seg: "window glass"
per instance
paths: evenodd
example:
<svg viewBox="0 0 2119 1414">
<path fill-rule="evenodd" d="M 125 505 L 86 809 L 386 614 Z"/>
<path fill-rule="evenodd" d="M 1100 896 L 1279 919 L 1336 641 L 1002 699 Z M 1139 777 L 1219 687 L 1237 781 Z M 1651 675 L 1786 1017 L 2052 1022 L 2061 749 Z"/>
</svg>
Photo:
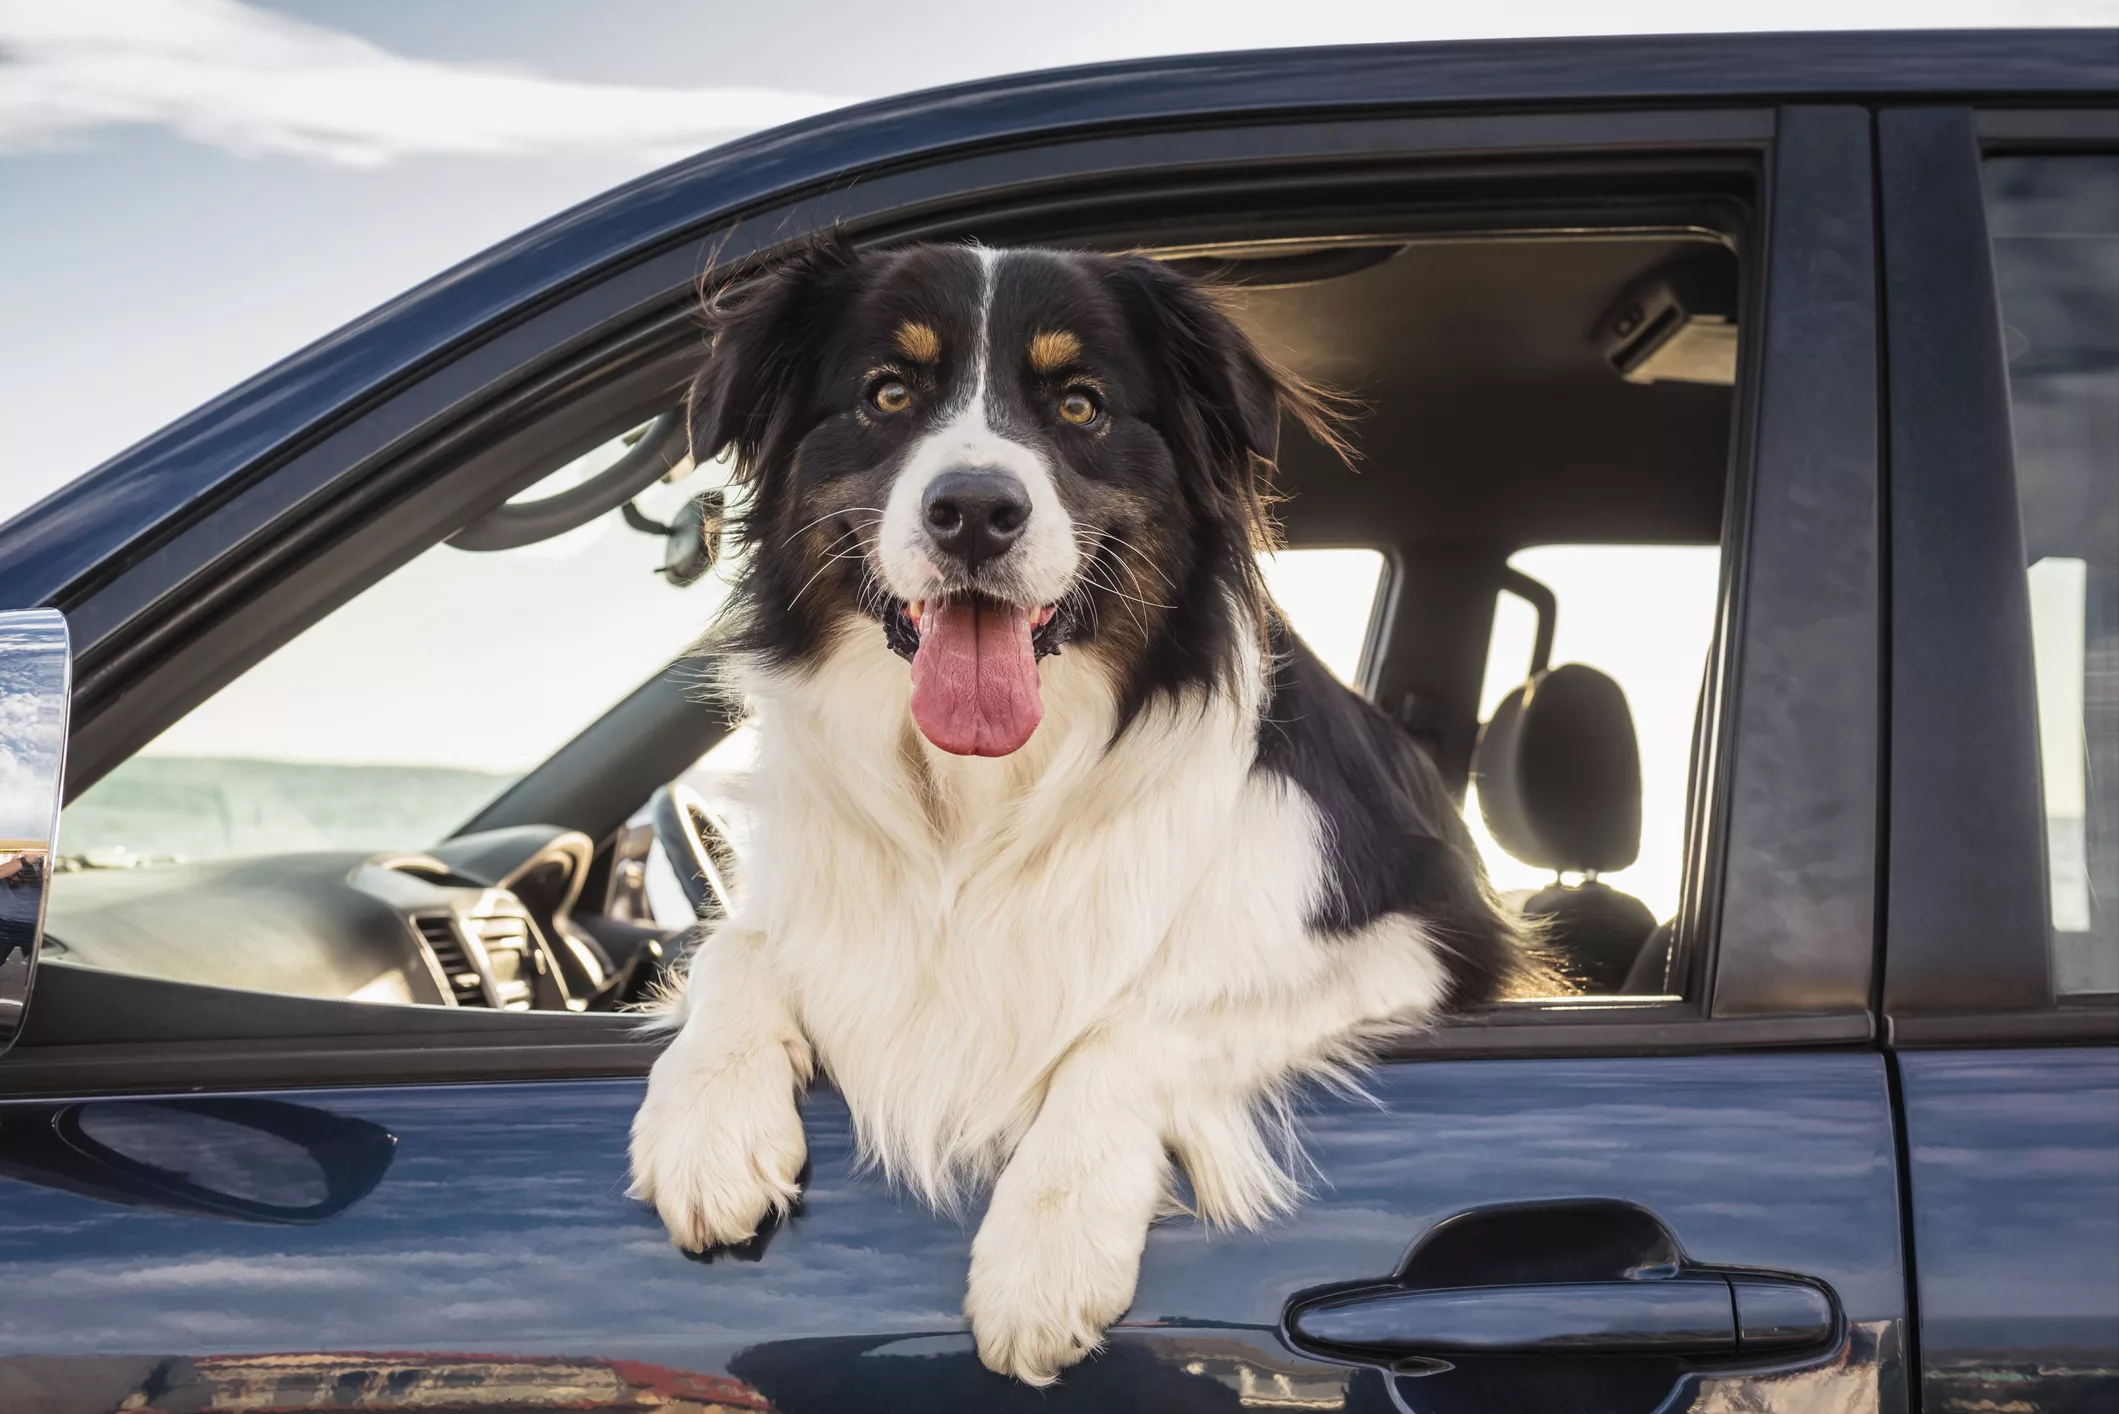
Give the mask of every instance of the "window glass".
<svg viewBox="0 0 2119 1414">
<path fill-rule="evenodd" d="M 2056 987 L 2063 993 L 2119 992 L 2119 155 L 2000 157 L 1986 164 L 1987 196 L 2008 363 L 2018 491 L 2023 525 L 2034 644 Z"/>
<path fill-rule="evenodd" d="M 1507 563 L 1553 591 L 1557 605 L 1551 665 L 1584 663 L 1611 677 L 1625 694 L 1641 759 L 1642 802 L 1639 853 L 1632 866 L 1598 875 L 1600 883 L 1638 899 L 1658 923 L 1676 915 L 1683 878 L 1684 830 L 1693 724 L 1716 623 L 1720 549 L 1714 546 L 1554 545 L 1519 551 Z M 1498 597 L 1479 708 L 1482 723 L 1490 721 L 1507 693 L 1523 683 L 1530 670 L 1537 622 L 1535 609 L 1511 593 Z M 1483 817 L 1475 783 L 1467 790 L 1466 817 L 1495 888 L 1518 902 L 1555 882 L 1555 872 L 1517 859 L 1495 840 Z"/>
<path fill-rule="evenodd" d="M 726 587 L 712 576 L 680 591 L 659 575 L 664 540 L 634 531 L 615 511 L 557 537 L 513 550 L 478 553 L 437 545 L 320 621 L 207 701 L 65 808 L 60 849 L 76 870 L 305 850 L 420 847 L 437 841 L 679 653 L 703 631 Z M 627 447 L 616 439 L 552 474 L 515 498 L 532 501 L 568 489 L 612 463 Z M 649 516 L 665 516 L 720 478 L 711 466 L 675 484 L 656 484 L 637 500 Z"/>
</svg>

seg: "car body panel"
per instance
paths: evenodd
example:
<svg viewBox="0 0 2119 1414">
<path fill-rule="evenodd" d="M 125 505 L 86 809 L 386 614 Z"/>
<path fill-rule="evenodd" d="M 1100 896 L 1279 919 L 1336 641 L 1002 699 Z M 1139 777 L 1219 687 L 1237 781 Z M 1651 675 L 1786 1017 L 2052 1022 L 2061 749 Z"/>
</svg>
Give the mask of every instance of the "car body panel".
<svg viewBox="0 0 2119 1414">
<path fill-rule="evenodd" d="M 2058 1411 L 2108 1409 L 2119 1396 L 2119 1047 L 1915 1052 L 1900 1056 L 1926 1408 L 1937 1413 L 2016 1408 Z"/>
<path fill-rule="evenodd" d="M 2119 148 L 2119 113 L 2109 93 L 2101 111 L 1989 114 L 1960 104 L 1887 109 L 1877 116 L 1878 208 L 1888 319 L 1891 579 L 1887 900 L 1880 1008 L 1898 1068 L 1925 1409 L 1936 1412 L 2105 1410 L 2119 1404 L 2119 1016 L 2113 996 L 2057 995 L 2051 898 L 2061 861 L 2049 858 L 2041 736 L 2051 730 L 2036 687 L 2044 644 L 2034 644 L 2017 435 L 2047 436 L 2012 410 L 2011 345 L 2026 335 L 2005 323 L 1982 164 L 1997 151 L 2109 151 Z M 2102 747 L 2098 718 L 2079 706 L 2091 761 Z M 2007 1042 L 2045 1042 L 2018 1050 L 1986 1049 Z"/>
<path fill-rule="evenodd" d="M 538 1407 L 560 1389 L 652 1366 L 661 1382 L 731 1377 L 778 1409 L 1231 1409 L 1285 1395 L 1287 1408 L 1387 1408 L 1381 1376 L 1310 1359 L 1287 1348 L 1277 1329 L 1288 1296 L 1320 1285 L 1391 1274 L 1424 1231 L 1465 1208 L 1533 1200 L 1621 1197 L 1656 1214 L 1696 1262 L 1791 1271 L 1827 1282 L 1844 1308 L 1850 1334 L 1842 1350 L 1802 1369 L 1698 1381 L 1671 1408 L 1900 1410 L 1903 1306 L 1888 1094 L 1881 1058 L 1854 1052 L 1693 1058 L 1452 1061 L 1385 1066 L 1364 1097 L 1311 1095 L 1303 1109 L 1315 1193 L 1297 1213 L 1259 1233 L 1210 1232 L 1183 1216 L 1153 1230 L 1137 1299 L 1105 1355 L 1040 1393 L 978 1368 L 958 1312 L 968 1260 L 969 1224 L 929 1213 L 858 1168 L 845 1106 L 828 1091 L 807 1100 L 812 1171 L 802 1212 L 745 1259 L 689 1260 L 669 1246 L 651 1210 L 624 1196 L 626 1129 L 642 1088 L 637 1080 L 315 1091 L 273 1097 L 379 1126 L 396 1137 L 396 1158 L 372 1193 L 330 1220 L 305 1226 L 245 1224 L 126 1205 L 22 1181 L 0 1180 L 0 1289 L 37 1297 L 0 1303 L 0 1393 L 43 1388 L 52 1414 L 82 1412 L 116 1380 L 191 1386 L 244 1408 L 268 1373 L 338 1381 L 396 1351 L 394 1370 L 443 1371 L 500 1407 Z M 7 1124 L 49 1123 L 49 1103 L 0 1105 Z"/>
</svg>

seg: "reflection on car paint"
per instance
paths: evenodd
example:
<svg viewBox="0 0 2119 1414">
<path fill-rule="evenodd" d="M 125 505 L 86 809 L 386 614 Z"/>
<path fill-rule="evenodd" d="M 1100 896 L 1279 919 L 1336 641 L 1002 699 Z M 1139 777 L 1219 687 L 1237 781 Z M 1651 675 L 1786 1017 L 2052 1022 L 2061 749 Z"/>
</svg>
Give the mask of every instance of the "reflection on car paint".
<svg viewBox="0 0 2119 1414">
<path fill-rule="evenodd" d="M 2119 1048 L 1913 1053 L 1900 1058 L 1915 1219 L 1926 1409 L 1944 1414 L 1983 1414 L 1987 1411 L 2082 1411 L 2119 1407 Z"/>
<path fill-rule="evenodd" d="M 610 1414 L 652 1410 L 659 1414 L 775 1414 L 769 1402 L 737 1380 L 627 1361 L 392 1352 L 305 1352 L 288 1354 L 145 1358 L 130 1362 L 138 1377 L 110 1408 L 148 1414 L 261 1414 L 265 1411 L 579 1410 Z M 112 1371 L 131 1380 L 131 1367 Z"/>
<path fill-rule="evenodd" d="M 238 1097 L 182 1097 L 161 1099 L 106 1099 L 51 1105 L 20 1103 L 0 1109 L 0 1176 L 99 1199 L 233 1221 L 273 1224 L 311 1224 L 329 1221 L 365 1198 L 380 1183 L 395 1157 L 397 1139 L 386 1129 L 359 1118 L 274 1099 Z"/>
<path fill-rule="evenodd" d="M 338 1378 L 375 1367 L 375 1352 L 429 1352 L 444 1331 L 453 1362 L 475 1355 L 492 1374 L 422 1353 L 402 1368 L 447 1368 L 466 1391 L 539 1371 L 649 1368 L 734 1380 L 776 1411 L 1421 1409 L 1419 1381 L 1299 1355 L 1278 1334 L 1283 1305 L 1297 1291 L 1396 1270 L 1424 1232 L 1471 1204 L 1611 1196 L 1650 1209 L 1701 1263 L 1796 1272 L 1829 1284 L 1851 1322 L 1850 1339 L 1819 1364 L 1716 1380 L 1689 1375 L 1665 1409 L 1898 1410 L 1899 1232 L 1883 1061 L 1867 1053 L 1452 1062 L 1386 1066 L 1369 1085 L 1375 1102 L 1319 1094 L 1305 1099 L 1302 1124 L 1319 1173 L 1301 1210 L 1259 1233 L 1209 1231 L 1182 1217 L 1152 1231 L 1137 1299 L 1104 1352 L 1043 1391 L 1009 1382 L 979 1366 L 959 1313 L 972 1222 L 934 1216 L 860 1168 L 844 1103 L 827 1091 L 806 1101 L 812 1176 L 802 1209 L 752 1261 L 690 1262 L 669 1245 L 652 1212 L 624 1197 L 626 1136 L 640 1081 L 445 1085 L 286 1094 L 273 1101 L 375 1126 L 396 1137 L 395 1157 L 373 1191 L 329 1220 L 302 1226 L 232 1223 L 0 1178 L 0 1289 L 38 1298 L 0 1303 L 0 1408 L 48 1414 L 104 1414 L 170 1359 L 220 1374 L 197 1376 L 244 1408 L 230 1357 L 296 1356 L 289 1368 L 336 1371 L 286 1408 L 376 1409 L 389 1387 Z M 558 1406 L 518 1392 L 480 1396 L 487 1407 Z M 0 1103 L 0 1121 L 52 1110 L 51 1104 Z"/>
</svg>

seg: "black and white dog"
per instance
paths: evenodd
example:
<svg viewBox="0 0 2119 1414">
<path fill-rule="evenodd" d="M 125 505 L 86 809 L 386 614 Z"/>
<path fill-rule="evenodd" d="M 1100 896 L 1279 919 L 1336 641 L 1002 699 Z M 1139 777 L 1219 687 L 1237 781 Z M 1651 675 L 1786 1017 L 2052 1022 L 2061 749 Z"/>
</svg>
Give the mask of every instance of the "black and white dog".
<svg viewBox="0 0 2119 1414">
<path fill-rule="evenodd" d="M 754 847 L 735 912 L 696 954 L 632 1134 L 633 1184 L 687 1249 L 743 1241 L 794 1198 L 806 1151 L 796 1094 L 821 1068 L 847 1099 L 865 1152 L 894 1180 L 943 1207 L 990 1184 L 992 1200 L 974 1241 L 965 1311 L 987 1366 L 1041 1384 L 1092 1349 L 1131 1302 L 1149 1224 L 1181 1201 L 1173 1159 L 1201 1219 L 1250 1227 L 1298 1199 L 1285 1097 L 1300 1077 L 1345 1077 L 1380 1039 L 1505 990 L 1526 966 L 1518 933 L 1491 899 L 1462 823 L 1428 764 L 1391 724 L 1331 677 L 1270 604 L 1254 557 L 1268 535 L 1262 491 L 1283 413 L 1330 438 L 1321 397 L 1259 355 L 1209 291 L 1150 259 L 932 244 L 864 256 L 824 242 L 711 304 L 712 351 L 691 392 L 692 444 L 701 459 L 732 446 L 750 499 L 739 534 L 749 553 L 714 643 L 758 726 Z"/>
</svg>

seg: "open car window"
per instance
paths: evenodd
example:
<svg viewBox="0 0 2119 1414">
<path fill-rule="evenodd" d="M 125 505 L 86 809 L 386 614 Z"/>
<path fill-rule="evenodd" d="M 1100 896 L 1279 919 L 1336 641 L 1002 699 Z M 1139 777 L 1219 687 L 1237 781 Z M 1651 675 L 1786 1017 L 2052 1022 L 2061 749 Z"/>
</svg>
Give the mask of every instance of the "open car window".
<svg viewBox="0 0 2119 1414">
<path fill-rule="evenodd" d="M 1274 512 L 1287 546 L 1261 559 L 1268 587 L 1298 635 L 1424 749 L 1469 816 L 1491 880 L 1553 938 L 1569 987 L 1589 995 L 1686 991 L 1673 966 L 1697 708 L 1714 624 L 1737 379 L 1738 265 L 1733 234 L 1683 222 L 1533 236 L 1468 231 L 1249 246 L 1169 247 L 1162 257 L 1236 285 L 1230 313 L 1270 355 L 1359 403 L 1352 466 L 1295 433 L 1282 440 Z M 725 479 L 725 468 L 685 469 L 618 509 L 515 549 L 431 547 L 296 637 L 69 803 L 49 929 L 57 957 L 77 965 L 301 995 L 509 1008 L 622 1004 L 634 962 L 680 951 L 708 870 L 739 881 L 748 838 L 740 783 L 751 745 L 740 726 L 711 751 L 702 695 L 684 683 L 684 754 L 621 723 L 582 761 L 578 744 L 626 715 L 621 702 L 675 677 L 724 598 L 726 566 L 682 589 L 667 582 L 661 526 Z M 1561 791 L 1594 838 L 1573 838 L 1551 807 L 1550 753 L 1508 758 L 1493 726 L 1508 691 L 1564 731 L 1593 731 L 1565 759 L 1640 766 Z M 569 835 L 547 785 L 608 774 L 626 752 L 627 798 Z M 1504 588 L 1509 575 L 1543 581 L 1558 605 L 1549 662 L 1534 662 Z M 532 505 L 590 482 L 627 453 L 619 439 L 553 473 L 510 503 Z M 1629 716 L 1572 719 L 1556 705 L 1578 670 L 1596 673 Z M 458 834 L 472 820 L 526 832 L 500 862 Z M 1501 781 L 1513 782 L 1517 831 L 1487 829 Z M 549 998 L 544 966 L 564 970 L 576 954 L 582 976 Z M 366 922 L 378 898 L 398 913 L 391 939 Z M 488 893 L 536 891 L 521 919 Z M 228 916 L 242 919 L 240 946 L 209 938 Z"/>
</svg>

